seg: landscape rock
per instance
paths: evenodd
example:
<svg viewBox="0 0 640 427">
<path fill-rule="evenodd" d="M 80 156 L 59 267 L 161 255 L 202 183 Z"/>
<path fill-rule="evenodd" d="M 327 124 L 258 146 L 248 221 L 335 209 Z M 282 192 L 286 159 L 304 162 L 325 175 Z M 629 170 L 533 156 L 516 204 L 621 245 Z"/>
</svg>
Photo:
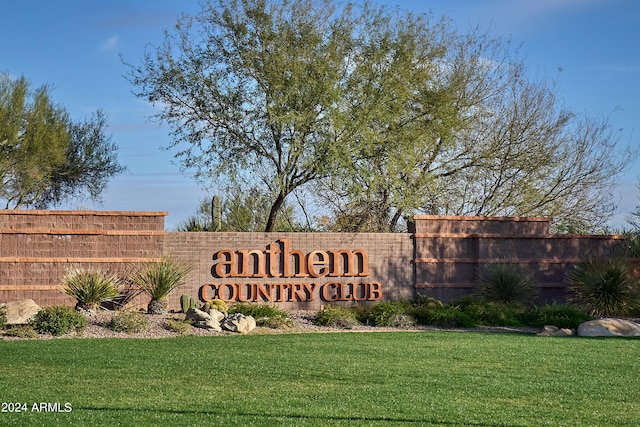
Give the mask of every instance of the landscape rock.
<svg viewBox="0 0 640 427">
<path fill-rule="evenodd" d="M 583 337 L 609 337 L 613 336 L 624 337 L 629 337 L 640 336 L 640 324 L 632 321 L 622 319 L 610 318 L 606 318 L 604 319 L 598 319 L 582 323 L 578 328 L 577 335 Z"/>
<path fill-rule="evenodd" d="M 555 326 L 551 325 L 545 325 L 541 331 L 536 335 L 541 336 L 561 337 L 564 336 L 571 336 L 575 333 L 573 330 L 566 328 L 559 328 Z"/>
<path fill-rule="evenodd" d="M 218 322 L 222 322 L 225 317 L 225 314 L 213 308 L 209 310 L 208 313 L 212 318 L 217 320 Z"/>
<path fill-rule="evenodd" d="M 211 319 L 205 320 L 197 321 L 193 323 L 193 326 L 196 327 L 213 331 L 218 332 L 222 332 L 222 329 L 218 320 L 213 318 L 209 318 Z"/>
<path fill-rule="evenodd" d="M 24 300 L 11 301 L 3 304 L 6 310 L 7 321 L 6 325 L 17 325 L 26 324 L 42 309 L 31 299 L 22 299 Z"/>
<path fill-rule="evenodd" d="M 191 308 L 186 312 L 185 316 L 185 320 L 190 320 L 194 322 L 199 322 L 206 321 L 204 322 L 211 320 L 213 317 L 209 314 L 201 310 L 195 308 Z"/>
<path fill-rule="evenodd" d="M 223 320 L 222 324 L 222 328 L 229 331 L 244 334 L 248 333 L 255 329 L 256 325 L 255 319 L 251 316 L 246 316 L 240 313 L 234 313 Z"/>
</svg>

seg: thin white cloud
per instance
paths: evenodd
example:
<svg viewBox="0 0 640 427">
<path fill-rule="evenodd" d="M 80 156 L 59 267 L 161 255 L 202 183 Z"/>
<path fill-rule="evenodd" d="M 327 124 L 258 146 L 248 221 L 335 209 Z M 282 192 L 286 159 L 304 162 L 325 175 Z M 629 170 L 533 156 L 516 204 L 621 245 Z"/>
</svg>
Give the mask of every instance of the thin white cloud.
<svg viewBox="0 0 640 427">
<path fill-rule="evenodd" d="M 103 43 L 101 47 L 102 51 L 113 51 L 117 49 L 119 39 L 117 35 L 116 35 L 109 38 Z"/>
</svg>

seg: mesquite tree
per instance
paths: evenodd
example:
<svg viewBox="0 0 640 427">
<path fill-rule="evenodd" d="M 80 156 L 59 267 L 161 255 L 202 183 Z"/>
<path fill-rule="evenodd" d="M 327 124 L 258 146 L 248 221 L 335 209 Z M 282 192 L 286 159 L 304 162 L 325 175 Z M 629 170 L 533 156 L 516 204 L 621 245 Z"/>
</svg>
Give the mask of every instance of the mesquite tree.
<svg viewBox="0 0 640 427">
<path fill-rule="evenodd" d="M 149 48 L 140 65 L 130 65 L 128 77 L 138 95 L 160 108 L 155 118 L 170 125 L 177 157 L 201 179 L 251 181 L 252 188 L 265 187 L 270 206 L 265 231 L 272 231 L 288 196 L 302 188 L 315 197 L 317 205 L 333 214 L 336 230 L 396 231 L 404 216 L 420 213 L 491 215 L 551 215 L 568 229 L 584 229 L 596 225 L 610 213 L 609 190 L 617 175 L 637 153 L 621 151 L 605 120 L 594 120 L 571 113 L 556 100 L 554 86 L 543 79 L 530 80 L 522 63 L 508 45 L 478 30 L 459 35 L 446 21 L 365 4 L 338 5 L 331 0 L 221 0 L 205 3 L 199 15 L 181 18 L 173 31 L 166 32 L 163 45 Z"/>
<path fill-rule="evenodd" d="M 45 208 L 56 205 L 69 198 L 89 196 L 97 201 L 110 178 L 124 170 L 117 160 L 117 146 L 111 142 L 110 136 L 105 133 L 106 117 L 102 111 L 98 111 L 89 119 L 77 122 L 71 120 L 66 110 L 52 101 L 49 87 L 45 85 L 33 90 L 25 77 L 14 79 L 7 75 L 0 75 L 0 198 L 6 201 L 5 209 L 26 207 Z"/>
</svg>

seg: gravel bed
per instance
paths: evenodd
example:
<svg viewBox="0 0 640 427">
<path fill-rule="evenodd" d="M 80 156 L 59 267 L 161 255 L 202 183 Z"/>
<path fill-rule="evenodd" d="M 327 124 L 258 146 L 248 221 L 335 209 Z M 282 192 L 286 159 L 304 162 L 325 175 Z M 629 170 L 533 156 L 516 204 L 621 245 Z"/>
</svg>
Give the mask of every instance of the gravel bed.
<svg viewBox="0 0 640 427">
<path fill-rule="evenodd" d="M 144 332 L 134 333 L 114 332 L 109 326 L 112 317 L 116 312 L 104 310 L 86 314 L 88 321 L 88 326 L 82 334 L 68 334 L 60 336 L 40 335 L 35 339 L 60 339 L 77 338 L 81 339 L 102 338 L 138 338 L 157 339 L 181 336 L 179 334 L 166 328 L 167 321 L 171 319 L 184 319 L 184 313 L 169 313 L 162 315 L 143 314 L 147 320 L 148 327 Z M 492 331 L 537 333 L 540 329 L 530 328 L 496 327 L 481 327 L 468 329 L 460 328 L 443 328 L 419 325 L 403 328 L 378 327 L 363 325 L 359 325 L 349 329 L 322 326 L 316 325 L 313 321 L 317 311 L 287 311 L 293 325 L 285 328 L 274 329 L 263 327 L 257 327 L 251 334 L 313 333 L 344 332 L 404 331 L 442 330 L 455 331 Z M 185 335 L 205 336 L 238 335 L 227 331 L 217 332 L 195 327 L 191 327 L 190 331 Z M 1 340 L 15 340 L 19 338 L 0 335 Z"/>
</svg>

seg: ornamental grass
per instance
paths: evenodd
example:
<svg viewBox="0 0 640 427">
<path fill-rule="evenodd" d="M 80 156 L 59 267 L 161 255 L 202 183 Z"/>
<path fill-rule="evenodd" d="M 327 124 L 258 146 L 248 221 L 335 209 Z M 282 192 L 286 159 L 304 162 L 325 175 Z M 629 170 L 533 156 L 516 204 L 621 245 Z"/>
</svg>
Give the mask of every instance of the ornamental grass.
<svg viewBox="0 0 640 427">
<path fill-rule="evenodd" d="M 62 292 L 75 298 L 77 302 L 76 307 L 87 310 L 93 310 L 101 304 L 105 302 L 109 302 L 121 296 L 121 292 L 119 289 L 121 285 L 121 281 L 116 275 L 107 273 L 100 270 L 91 270 L 76 268 L 72 268 L 67 271 L 62 280 Z"/>
</svg>

